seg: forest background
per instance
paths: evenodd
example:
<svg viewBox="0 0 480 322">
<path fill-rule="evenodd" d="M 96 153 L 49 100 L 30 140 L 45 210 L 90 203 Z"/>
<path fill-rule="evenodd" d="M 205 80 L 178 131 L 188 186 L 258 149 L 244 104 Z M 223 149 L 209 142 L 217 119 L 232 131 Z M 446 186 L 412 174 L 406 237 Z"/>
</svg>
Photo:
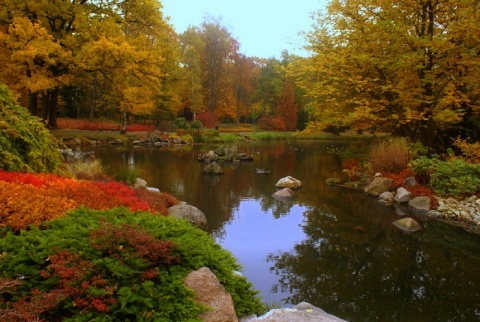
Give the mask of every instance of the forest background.
<svg viewBox="0 0 480 322">
<path fill-rule="evenodd" d="M 412 0 L 396 1 L 370 0 L 330 1 L 324 11 L 319 11 L 312 17 L 313 29 L 303 34 L 310 57 L 299 57 L 284 51 L 280 59 L 249 57 L 239 52 L 239 43 L 228 29 L 214 18 L 208 18 L 200 26 L 191 26 L 181 34 L 177 34 L 163 13 L 162 2 L 155 0 L 122 1 L 106 0 L 0 0 L 0 80 L 17 93 L 21 103 L 34 115 L 41 116 L 51 128 L 57 128 L 57 117 L 123 119 L 123 131 L 128 120 L 153 122 L 161 129 L 163 123 L 182 117 L 189 121 L 197 120 L 207 127 L 213 127 L 221 123 L 258 123 L 265 129 L 285 131 L 304 130 L 309 132 L 326 131 L 337 133 L 350 129 L 358 131 L 386 131 L 439 149 L 451 147 L 454 138 L 461 137 L 477 142 L 479 136 L 480 56 L 480 0 Z"/>
</svg>

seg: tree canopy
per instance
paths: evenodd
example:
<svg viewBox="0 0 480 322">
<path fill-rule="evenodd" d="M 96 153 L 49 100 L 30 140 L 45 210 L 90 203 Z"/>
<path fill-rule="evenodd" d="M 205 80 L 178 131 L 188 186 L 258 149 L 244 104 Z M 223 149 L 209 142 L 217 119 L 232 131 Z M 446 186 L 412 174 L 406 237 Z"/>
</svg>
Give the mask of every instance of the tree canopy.
<svg viewBox="0 0 480 322">
<path fill-rule="evenodd" d="M 312 57 L 298 61 L 295 72 L 297 82 L 305 91 L 314 112 L 314 122 L 310 123 L 310 128 L 324 128 L 329 125 L 376 127 L 408 137 L 413 140 L 419 140 L 430 146 L 434 145 L 440 131 L 449 130 L 471 120 L 479 111 L 479 76 L 480 29 L 477 22 L 480 14 L 480 5 L 478 1 L 449 0 L 418 0 L 398 1 L 368 0 L 332 0 L 325 13 L 317 13 L 315 29 L 307 35 Z"/>
</svg>

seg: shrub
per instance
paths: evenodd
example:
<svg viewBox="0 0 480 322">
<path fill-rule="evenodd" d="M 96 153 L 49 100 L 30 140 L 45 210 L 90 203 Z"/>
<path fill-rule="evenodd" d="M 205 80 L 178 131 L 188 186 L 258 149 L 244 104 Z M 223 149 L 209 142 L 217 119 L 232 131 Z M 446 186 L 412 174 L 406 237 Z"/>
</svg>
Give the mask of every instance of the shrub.
<svg viewBox="0 0 480 322">
<path fill-rule="evenodd" d="M 218 118 L 214 113 L 210 112 L 201 112 L 197 114 L 196 115 L 196 120 L 200 121 L 206 128 L 213 128 L 220 123 L 219 119 Z"/>
<path fill-rule="evenodd" d="M 25 108 L 15 104 L 13 95 L 9 91 L 6 86 L 0 84 L 0 168 L 9 171 L 42 172 L 52 172 L 58 170 L 62 162 L 62 158 L 58 150 L 58 144 L 56 140 L 45 127 L 42 121 L 38 118 L 31 115 Z"/>
<path fill-rule="evenodd" d="M 285 131 L 286 127 L 284 121 L 278 118 L 261 117 L 256 123 L 260 129 L 267 131 Z"/>
<path fill-rule="evenodd" d="M 0 171 L 0 227 L 9 227 L 14 230 L 24 229 L 31 224 L 38 224 L 44 221 L 54 219 L 65 215 L 67 211 L 83 205 L 93 209 L 104 210 L 119 206 L 124 206 L 134 211 L 155 211 L 156 207 L 164 203 L 168 205 L 175 201 L 163 194 L 158 195 L 159 200 L 151 205 L 148 200 L 144 200 L 138 197 L 135 190 L 118 182 L 97 182 L 64 178 L 45 174 L 14 173 Z"/>
<path fill-rule="evenodd" d="M 23 320 L 76 321 L 108 320 L 125 321 L 141 320 L 146 321 L 193 321 L 204 308 L 195 303 L 193 293 L 183 285 L 184 277 L 193 270 L 206 266 L 213 271 L 233 298 L 238 317 L 260 312 L 263 307 L 247 280 L 233 273 L 240 268 L 231 254 L 222 248 L 206 233 L 194 227 L 185 221 L 167 217 L 154 217 L 147 213 L 132 213 L 125 209 L 119 208 L 100 212 L 82 208 L 71 212 L 67 217 L 45 223 L 42 229 L 33 228 L 20 234 L 7 233 L 0 247 L 2 262 L 1 281 L 9 287 L 9 296 L 0 297 L 0 306 L 3 311 L 22 316 Z M 21 309 L 33 304 L 35 299 L 43 299 L 48 305 L 38 306 L 35 312 L 28 313 Z M 15 278 L 19 276 L 26 277 L 21 280 Z M 33 313 L 37 316 L 24 316 Z"/>
<path fill-rule="evenodd" d="M 454 146 L 460 149 L 463 157 L 464 157 L 467 162 L 472 163 L 480 163 L 480 142 L 469 143 L 467 140 L 463 140 L 459 138 L 457 138 L 454 142 Z"/>
<path fill-rule="evenodd" d="M 102 164 L 100 160 L 95 160 L 90 162 L 80 161 L 82 160 L 71 163 L 68 164 L 68 169 L 71 175 L 78 179 L 90 180 L 99 181 L 108 181 L 110 180 L 106 173 L 106 168 Z"/>
<path fill-rule="evenodd" d="M 123 167 L 121 168 L 115 169 L 115 172 L 114 177 L 116 181 L 122 182 L 129 185 L 133 185 L 134 184 L 137 177 L 139 177 L 139 171 L 135 168 L 127 168 Z"/>
<path fill-rule="evenodd" d="M 184 117 L 180 117 L 176 119 L 175 119 L 173 123 L 174 127 L 175 130 L 182 129 L 186 129 L 187 125 L 187 122 L 185 118 Z"/>
<path fill-rule="evenodd" d="M 391 138 L 387 140 L 382 140 L 374 144 L 371 148 L 367 158 L 372 167 L 373 171 L 378 172 L 400 172 L 408 166 L 410 159 L 410 155 L 407 141 L 403 138 Z"/>
<path fill-rule="evenodd" d="M 480 191 L 480 164 L 472 164 L 468 163 L 463 160 L 441 161 L 435 158 L 431 159 L 424 157 L 412 160 L 412 169 L 416 175 L 431 186 L 435 193 L 442 195 L 446 195 L 457 196 L 474 194 Z"/>
</svg>

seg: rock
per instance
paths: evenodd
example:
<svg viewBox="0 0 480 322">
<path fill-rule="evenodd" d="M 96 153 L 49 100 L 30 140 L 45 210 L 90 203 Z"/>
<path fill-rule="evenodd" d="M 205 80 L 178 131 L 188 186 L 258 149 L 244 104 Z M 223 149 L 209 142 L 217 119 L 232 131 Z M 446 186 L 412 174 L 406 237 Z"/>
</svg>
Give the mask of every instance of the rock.
<svg viewBox="0 0 480 322">
<path fill-rule="evenodd" d="M 271 172 L 268 169 L 264 168 L 255 168 L 254 171 L 256 174 L 268 174 Z"/>
<path fill-rule="evenodd" d="M 392 201 L 394 199 L 394 195 L 391 192 L 387 191 L 382 193 L 378 197 L 380 201 Z"/>
<path fill-rule="evenodd" d="M 264 315 L 260 317 L 252 318 L 250 317 L 239 320 L 242 322 L 311 322 L 344 322 L 346 321 L 337 317 L 327 313 L 321 309 L 314 306 L 305 302 L 303 302 L 291 308 L 275 309 L 270 311 Z"/>
<path fill-rule="evenodd" d="M 228 151 L 228 148 L 227 148 L 222 145 L 221 146 L 214 150 L 214 153 L 219 156 L 225 156 L 227 151 Z"/>
<path fill-rule="evenodd" d="M 368 186 L 364 188 L 364 192 L 371 195 L 375 196 L 379 196 L 382 193 L 390 190 L 390 188 L 393 182 L 392 180 L 387 178 L 381 177 L 377 177 L 372 180 Z"/>
<path fill-rule="evenodd" d="M 238 154 L 238 147 L 234 145 L 235 146 L 233 146 L 228 149 L 226 149 L 226 155 L 229 156 L 237 156 Z"/>
<path fill-rule="evenodd" d="M 152 192 L 161 193 L 160 189 L 153 187 L 146 187 L 146 191 L 147 190 Z"/>
<path fill-rule="evenodd" d="M 202 313 L 199 317 L 202 321 L 211 322 L 234 322 L 238 321 L 235 312 L 233 300 L 231 296 L 220 283 L 217 277 L 212 273 L 210 269 L 206 267 L 203 267 L 188 274 L 184 282 L 186 287 L 194 291 L 196 300 L 197 302 L 202 304 L 211 308 L 211 310 L 208 310 Z"/>
<path fill-rule="evenodd" d="M 138 178 L 136 178 L 133 186 L 135 189 L 144 188 L 148 187 L 147 186 L 147 182 L 144 179 Z"/>
<path fill-rule="evenodd" d="M 421 197 L 416 197 L 408 202 L 408 206 L 411 211 L 415 214 L 427 214 L 430 209 L 430 198 L 425 196 L 419 196 Z"/>
<path fill-rule="evenodd" d="M 208 226 L 207 218 L 204 213 L 197 208 L 186 203 L 182 201 L 182 203 L 176 205 L 168 208 L 169 215 L 176 218 L 188 220 L 190 223 L 197 227 L 205 230 Z"/>
<path fill-rule="evenodd" d="M 294 196 L 295 194 L 295 193 L 292 189 L 288 188 L 284 188 L 282 189 L 277 191 L 271 196 L 277 199 L 288 199 Z"/>
<path fill-rule="evenodd" d="M 301 181 L 290 176 L 286 176 L 288 177 L 281 178 L 276 184 L 276 188 L 285 188 L 296 189 L 301 188 L 302 184 L 302 182 Z"/>
<path fill-rule="evenodd" d="M 408 217 L 394 221 L 393 223 L 395 226 L 403 230 L 408 232 L 412 232 L 420 230 L 422 228 L 420 224 L 415 219 Z"/>
<path fill-rule="evenodd" d="M 402 187 L 401 187 L 397 189 L 397 191 L 394 200 L 399 203 L 406 203 L 410 201 L 413 198 L 411 192 Z"/>
<path fill-rule="evenodd" d="M 208 164 L 203 168 L 203 172 L 207 174 L 222 174 L 224 173 L 223 169 L 219 166 L 217 162 L 213 162 Z"/>
<path fill-rule="evenodd" d="M 417 183 L 416 179 L 412 176 L 411 176 L 409 177 L 408 177 L 404 179 L 404 183 L 406 187 L 412 187 L 416 185 L 417 185 Z"/>
</svg>

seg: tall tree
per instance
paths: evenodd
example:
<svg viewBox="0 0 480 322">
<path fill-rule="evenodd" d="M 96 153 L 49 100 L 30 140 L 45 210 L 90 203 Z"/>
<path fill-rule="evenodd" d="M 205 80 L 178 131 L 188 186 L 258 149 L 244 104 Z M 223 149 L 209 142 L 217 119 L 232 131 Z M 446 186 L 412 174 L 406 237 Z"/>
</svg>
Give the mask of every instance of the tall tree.
<svg viewBox="0 0 480 322">
<path fill-rule="evenodd" d="M 479 114 L 479 67 L 480 29 L 474 22 L 480 17 L 480 3 L 474 0 L 415 0 L 387 2 L 382 0 L 334 0 L 330 4 L 326 15 L 318 14 L 316 28 L 308 36 L 309 48 L 314 54 L 310 59 L 301 61 L 297 67 L 296 81 L 315 102 L 315 120 L 310 126 L 322 128 L 329 124 L 351 125 L 360 121 L 383 127 L 433 146 L 440 131 L 456 125 L 465 118 L 467 109 L 472 114 Z"/>
<path fill-rule="evenodd" d="M 288 77 L 284 83 L 282 96 L 276 108 L 276 113 L 277 117 L 283 121 L 285 125 L 285 129 L 288 131 L 292 131 L 296 130 L 297 123 L 298 117 L 298 106 L 295 101 L 294 94 L 294 90 L 292 82 Z"/>
<path fill-rule="evenodd" d="M 199 30 L 204 47 L 201 57 L 203 86 L 206 110 L 212 113 L 216 113 L 219 117 L 225 112 L 225 108 L 233 106 L 230 94 L 231 91 L 226 90 L 228 82 L 227 68 L 227 64 L 231 63 L 232 58 L 232 54 L 238 51 L 238 44 L 233 38 L 229 31 L 217 21 L 211 19 L 203 22 Z"/>
</svg>

